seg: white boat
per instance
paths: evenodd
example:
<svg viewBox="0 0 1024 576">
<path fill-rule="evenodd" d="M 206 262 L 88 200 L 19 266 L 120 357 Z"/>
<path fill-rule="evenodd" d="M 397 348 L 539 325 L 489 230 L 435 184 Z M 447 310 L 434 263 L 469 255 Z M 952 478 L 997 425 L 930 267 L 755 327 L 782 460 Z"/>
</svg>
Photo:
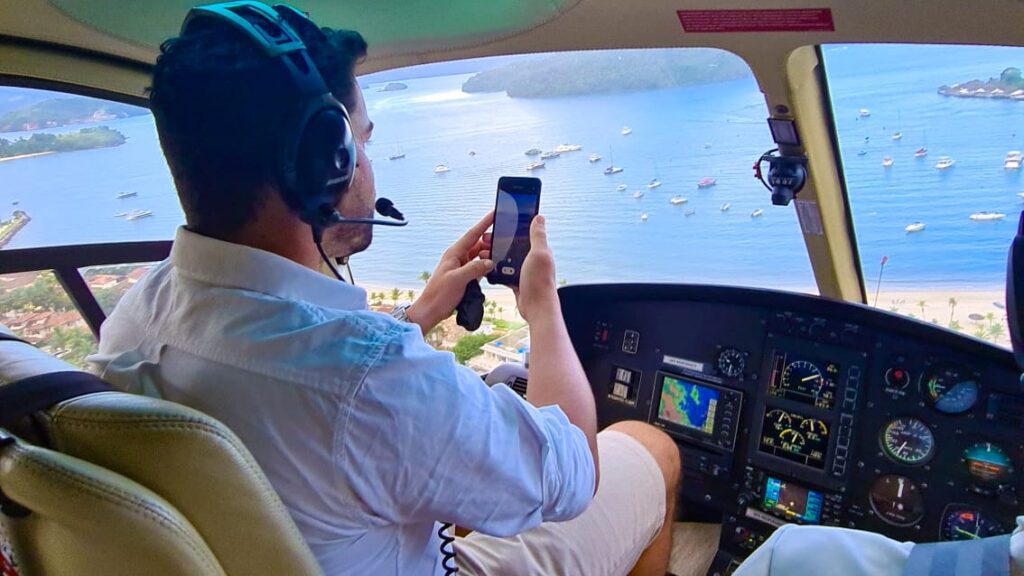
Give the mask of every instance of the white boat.
<svg viewBox="0 0 1024 576">
<path fill-rule="evenodd" d="M 870 117 L 871 113 L 869 109 L 865 108 L 861 108 L 859 111 L 859 116 L 862 117 Z"/>
<path fill-rule="evenodd" d="M 903 136 L 903 134 L 901 131 L 897 131 L 892 134 L 891 139 L 894 140 L 901 140 Z"/>
<path fill-rule="evenodd" d="M 715 178 L 705 177 L 698 181 L 697 187 L 701 189 L 715 186 L 717 182 Z"/>
<path fill-rule="evenodd" d="M 592 154 L 588 157 L 588 161 L 591 163 L 595 163 L 601 160 L 601 156 L 595 153 L 593 154 Z"/>
<path fill-rule="evenodd" d="M 946 156 L 942 156 L 935 166 L 936 169 L 944 170 L 954 165 L 955 160 L 950 157 Z"/>
<path fill-rule="evenodd" d="M 704 149 L 710 149 L 712 146 L 712 144 L 708 142 L 705 142 L 703 146 Z"/>
<path fill-rule="evenodd" d="M 604 169 L 603 173 L 606 175 L 610 175 L 622 172 L 624 168 L 614 166 L 610 166 Z"/>
<path fill-rule="evenodd" d="M 131 213 L 129 212 L 122 212 L 114 214 L 114 217 L 123 218 L 129 215 Z"/>
<path fill-rule="evenodd" d="M 910 233 L 920 232 L 925 229 L 925 224 L 921 222 L 913 222 L 905 227 L 905 232 Z"/>
<path fill-rule="evenodd" d="M 1024 192 L 1021 192 L 1017 193 L 1017 195 L 1019 198 L 1024 199 Z"/>
<path fill-rule="evenodd" d="M 974 221 L 989 221 L 1000 220 L 1004 219 L 1006 215 L 1002 213 L 993 212 L 987 211 L 982 211 L 971 214 L 969 218 Z"/>
<path fill-rule="evenodd" d="M 661 186 L 662 184 L 659 179 L 655 178 L 654 178 L 646 185 L 648 189 L 654 189 Z"/>
<path fill-rule="evenodd" d="M 532 148 L 525 151 L 525 155 L 530 156 L 534 156 L 538 155 L 542 153 L 542 150 L 537 148 Z"/>
<path fill-rule="evenodd" d="M 867 151 L 863 149 L 856 154 L 859 156 L 863 156 L 867 155 Z"/>
<path fill-rule="evenodd" d="M 388 159 L 390 160 L 394 160 L 401 159 L 406 157 L 406 154 L 403 152 L 398 152 L 393 154 L 389 155 Z"/>
<path fill-rule="evenodd" d="M 684 216 L 688 217 L 693 215 L 697 212 L 693 209 L 688 209 L 684 214 Z"/>
<path fill-rule="evenodd" d="M 1014 150 L 1008 152 L 1004 160 L 1004 169 L 1018 170 L 1021 169 L 1022 163 L 1024 160 L 1024 154 L 1020 151 Z"/>
<path fill-rule="evenodd" d="M 537 162 L 533 162 L 527 165 L 526 170 L 531 171 L 538 169 L 545 168 L 545 162 L 541 161 Z"/>
<path fill-rule="evenodd" d="M 648 217 L 648 215 L 646 212 L 642 212 L 640 217 L 642 221 L 647 221 Z"/>
<path fill-rule="evenodd" d="M 928 149 L 925 147 L 920 147 L 915 151 L 914 156 L 917 158 L 921 158 L 926 157 L 928 153 Z"/>
<path fill-rule="evenodd" d="M 149 210 L 133 210 L 126 215 L 125 219 L 130 221 L 147 217 L 152 216 L 153 212 Z"/>
<path fill-rule="evenodd" d="M 675 205 L 679 205 L 687 203 L 688 199 L 684 197 L 680 196 L 674 196 L 669 200 L 670 204 Z"/>
<path fill-rule="evenodd" d="M 545 159 L 556 158 L 560 156 L 561 152 L 555 151 L 546 151 L 548 152 L 543 152 L 540 156 L 541 159 Z"/>
<path fill-rule="evenodd" d="M 759 208 L 752 211 L 751 216 L 752 218 L 756 218 L 762 216 L 764 212 L 764 210 Z"/>
<path fill-rule="evenodd" d="M 574 144 L 562 144 L 555 147 L 554 151 L 560 153 L 578 151 L 582 149 L 582 145 Z"/>
<path fill-rule="evenodd" d="M 634 191 L 633 198 L 638 199 L 642 198 L 644 196 L 644 192 L 641 190 L 639 190 L 635 192 Z"/>
<path fill-rule="evenodd" d="M 625 184 L 621 184 L 616 187 L 617 191 L 624 191 L 627 189 L 627 185 Z"/>
<path fill-rule="evenodd" d="M 727 202 L 721 205 L 720 209 L 723 213 L 727 211 L 731 208 L 731 204 Z"/>
<path fill-rule="evenodd" d="M 890 156 L 887 156 L 883 158 L 882 162 L 882 166 L 887 168 L 891 167 L 894 163 L 894 159 Z"/>
<path fill-rule="evenodd" d="M 624 136 L 632 133 L 632 129 L 628 126 L 624 126 L 620 131 L 620 134 Z"/>
<path fill-rule="evenodd" d="M 451 170 L 444 164 L 437 164 L 434 169 L 434 173 L 438 174 L 443 173 L 449 172 Z"/>
<path fill-rule="evenodd" d="M 118 193 L 116 196 L 117 199 L 121 199 L 130 197 L 137 196 L 137 192 L 135 191 L 125 191 Z"/>
</svg>

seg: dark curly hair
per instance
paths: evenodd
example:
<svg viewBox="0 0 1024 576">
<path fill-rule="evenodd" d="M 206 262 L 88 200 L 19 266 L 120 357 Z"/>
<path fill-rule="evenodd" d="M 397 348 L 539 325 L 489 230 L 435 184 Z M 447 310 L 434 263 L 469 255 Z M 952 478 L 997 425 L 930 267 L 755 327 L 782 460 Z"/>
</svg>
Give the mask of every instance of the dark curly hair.
<svg viewBox="0 0 1024 576">
<path fill-rule="evenodd" d="M 287 120 L 298 105 L 296 93 L 281 62 L 266 58 L 244 34 L 226 25 L 207 25 L 163 43 L 153 71 L 150 102 L 162 148 L 175 183 L 188 227 L 195 232 L 227 240 L 253 218 L 267 191 L 277 187 L 278 155 Z M 367 44 L 358 32 L 323 28 L 324 37 L 300 28 L 297 32 L 306 44 L 308 52 L 333 95 L 351 110 L 358 87 L 354 75 L 355 66 L 366 56 Z"/>
</svg>

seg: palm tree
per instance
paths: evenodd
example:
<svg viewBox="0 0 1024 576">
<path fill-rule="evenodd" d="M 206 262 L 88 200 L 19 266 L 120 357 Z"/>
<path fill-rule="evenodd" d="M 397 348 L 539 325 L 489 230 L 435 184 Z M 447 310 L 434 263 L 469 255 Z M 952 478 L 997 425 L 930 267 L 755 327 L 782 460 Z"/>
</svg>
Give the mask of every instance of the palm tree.
<svg viewBox="0 0 1024 576">
<path fill-rule="evenodd" d="M 503 316 L 504 308 L 500 306 L 496 309 L 498 310 L 499 318 L 502 318 L 503 320 Z"/>
<path fill-rule="evenodd" d="M 921 309 L 921 315 L 922 321 L 925 317 L 925 310 L 927 302 L 924 300 L 920 300 L 917 302 L 917 306 Z"/>
<path fill-rule="evenodd" d="M 959 331 L 963 329 L 962 328 L 958 320 L 951 320 L 948 326 L 950 329 Z"/>
<path fill-rule="evenodd" d="M 415 298 L 415 294 L 414 290 L 410 289 L 411 290 L 407 290 L 406 294 L 408 299 L 411 303 Z"/>
<path fill-rule="evenodd" d="M 998 342 L 1004 333 L 1004 326 L 1000 323 L 994 323 L 989 329 L 989 334 L 994 342 Z"/>
<path fill-rule="evenodd" d="M 952 324 L 954 316 L 955 309 L 958 303 L 955 297 L 950 297 L 948 302 L 950 309 L 950 324 Z"/>
<path fill-rule="evenodd" d="M 431 273 L 427 271 L 424 271 L 419 274 L 418 279 L 426 283 L 428 282 L 431 276 Z"/>
<path fill-rule="evenodd" d="M 495 312 L 495 308 L 497 307 L 497 303 L 495 301 L 491 300 L 486 303 L 486 307 L 489 309 L 490 317 L 493 319 Z"/>
<path fill-rule="evenodd" d="M 996 318 L 994 313 L 993 312 L 989 312 L 985 315 L 985 319 L 989 322 L 990 329 L 993 324 L 994 323 Z"/>
<path fill-rule="evenodd" d="M 392 288 L 390 295 L 394 306 L 397 306 L 397 302 L 401 295 L 401 290 L 398 288 Z"/>
</svg>

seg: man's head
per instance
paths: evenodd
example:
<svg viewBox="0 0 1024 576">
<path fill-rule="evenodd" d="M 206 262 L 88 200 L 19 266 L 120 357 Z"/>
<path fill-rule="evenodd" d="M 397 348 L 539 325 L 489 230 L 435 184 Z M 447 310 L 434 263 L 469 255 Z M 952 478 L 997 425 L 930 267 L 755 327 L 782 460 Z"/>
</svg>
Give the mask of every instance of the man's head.
<svg viewBox="0 0 1024 576">
<path fill-rule="evenodd" d="M 176 184 L 189 228 L 204 235 L 231 241 L 267 231 L 251 230 L 269 224 L 279 228 L 282 222 L 298 224 L 298 215 L 289 210 L 281 196 L 280 168 L 284 143 L 295 136 L 296 120 L 289 112 L 297 109 L 299 98 L 295 83 L 281 63 L 264 55 L 255 42 L 226 23 L 208 23 L 200 27 L 189 26 L 187 34 L 165 42 L 154 70 L 151 103 L 163 149 Z M 336 206 L 344 217 L 370 216 L 375 193 L 372 173 L 363 146 L 373 131 L 353 72 L 356 65 L 366 54 L 366 43 L 357 32 L 324 29 L 322 35 L 310 27 L 294 26 L 329 90 L 349 110 L 357 152 L 357 170 L 352 184 Z M 367 248 L 370 240 L 369 226 L 342 225 L 328 230 L 323 237 L 326 250 L 334 255 L 343 255 Z"/>
</svg>

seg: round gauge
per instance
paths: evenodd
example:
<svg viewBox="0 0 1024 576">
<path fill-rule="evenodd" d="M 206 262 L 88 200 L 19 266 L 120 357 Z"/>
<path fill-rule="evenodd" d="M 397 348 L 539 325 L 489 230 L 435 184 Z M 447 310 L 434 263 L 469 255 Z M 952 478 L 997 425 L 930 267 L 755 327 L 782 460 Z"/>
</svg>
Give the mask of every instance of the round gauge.
<svg viewBox="0 0 1024 576">
<path fill-rule="evenodd" d="M 828 432 L 828 427 L 823 421 L 811 418 L 806 418 L 800 423 L 799 428 L 803 431 L 821 436 L 827 436 Z"/>
<path fill-rule="evenodd" d="M 904 389 L 908 387 L 911 382 L 911 377 L 908 371 L 899 367 L 890 367 L 886 372 L 884 377 L 887 386 L 897 389 Z"/>
<path fill-rule="evenodd" d="M 790 415 L 787 411 L 779 409 L 774 409 L 766 413 L 765 418 L 774 423 L 776 428 L 780 429 L 787 429 L 792 427 L 792 419 Z"/>
<path fill-rule="evenodd" d="M 872 509 L 883 521 L 896 526 L 912 526 L 921 520 L 924 515 L 924 500 L 915 483 L 904 476 L 896 475 L 885 475 L 876 478 L 869 492 L 869 499 Z"/>
<path fill-rule="evenodd" d="M 939 365 L 931 368 L 922 374 L 920 382 L 920 388 L 926 399 L 937 411 L 949 414 L 959 414 L 970 410 L 976 403 L 978 396 L 978 384 L 967 370 L 953 365 Z"/>
<path fill-rule="evenodd" d="M 940 538 L 945 541 L 968 540 L 984 538 L 1004 534 L 1005 530 L 1000 524 L 976 507 L 965 505 L 949 504 L 944 512 L 940 527 Z"/>
<path fill-rule="evenodd" d="M 963 453 L 963 461 L 972 478 L 981 483 L 987 485 L 997 484 L 1008 478 L 1013 472 L 1012 462 L 1007 454 L 998 446 L 988 442 L 972 444 Z"/>
<path fill-rule="evenodd" d="M 900 417 L 889 421 L 883 428 L 881 432 L 880 440 L 883 451 L 888 458 L 900 464 L 911 466 L 924 464 L 931 459 L 935 451 L 935 441 L 933 433 L 925 423 L 917 418 L 907 417 Z"/>
<path fill-rule="evenodd" d="M 719 371 L 724 375 L 731 378 L 737 378 L 741 376 L 745 368 L 745 357 L 742 352 L 734 348 L 727 348 L 722 350 L 717 359 L 717 366 Z"/>
<path fill-rule="evenodd" d="M 822 375 L 820 369 L 814 364 L 805 360 L 796 360 L 785 367 L 782 376 L 782 382 L 785 387 L 797 389 L 804 386 L 813 387 L 821 386 Z"/>
</svg>

